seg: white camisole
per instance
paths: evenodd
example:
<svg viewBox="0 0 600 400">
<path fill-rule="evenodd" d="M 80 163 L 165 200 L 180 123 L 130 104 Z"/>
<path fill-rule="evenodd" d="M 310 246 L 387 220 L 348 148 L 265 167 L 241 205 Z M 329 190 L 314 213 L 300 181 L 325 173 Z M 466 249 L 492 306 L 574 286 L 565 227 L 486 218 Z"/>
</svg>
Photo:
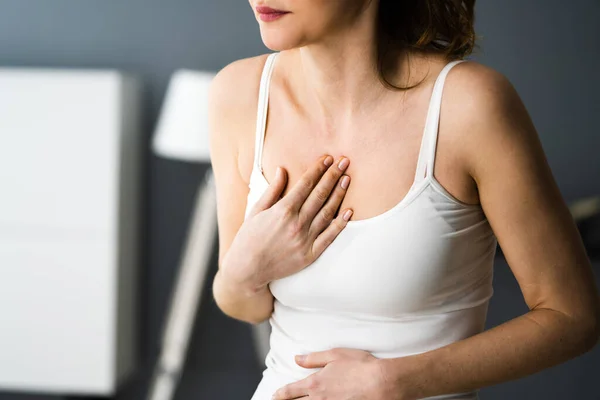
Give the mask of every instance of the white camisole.
<svg viewBox="0 0 600 400">
<path fill-rule="evenodd" d="M 295 355 L 341 347 L 365 350 L 380 358 L 401 357 L 429 351 L 484 331 L 489 299 L 492 295 L 493 262 L 497 241 L 480 205 L 466 204 L 453 197 L 433 176 L 442 92 L 446 75 L 461 60 L 448 63 L 436 79 L 431 98 L 418 159 L 414 183 L 406 196 L 389 210 L 370 218 L 349 222 L 322 255 L 306 268 L 290 276 L 271 282 L 269 286 L 274 298 L 274 310 L 269 320 L 271 328 L 270 343 L 262 378 L 251 400 L 270 400 L 275 391 L 286 384 L 302 379 L 320 369 L 304 369 L 294 362 Z M 268 105 L 269 83 L 277 53 L 268 56 L 261 78 L 256 131 L 255 153 L 247 200 L 246 215 L 268 186 L 261 164 Z M 475 392 L 438 396 L 429 399 L 479 399 Z"/>
</svg>

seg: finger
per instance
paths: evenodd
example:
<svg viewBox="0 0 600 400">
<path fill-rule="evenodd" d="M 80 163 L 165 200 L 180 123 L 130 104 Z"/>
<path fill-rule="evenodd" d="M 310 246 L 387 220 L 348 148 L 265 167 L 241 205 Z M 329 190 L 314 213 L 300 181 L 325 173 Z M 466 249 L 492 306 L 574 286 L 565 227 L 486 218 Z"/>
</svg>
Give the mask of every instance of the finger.
<svg viewBox="0 0 600 400">
<path fill-rule="evenodd" d="M 307 221 L 312 221 L 317 213 L 321 210 L 324 204 L 330 196 L 332 191 L 336 186 L 344 172 L 348 167 L 349 163 L 349 159 L 345 157 L 341 157 L 338 161 L 330 167 L 303 204 L 300 209 L 299 215 L 302 220 Z M 328 223 L 334 217 L 332 213 Z"/>
<path fill-rule="evenodd" d="M 287 206 L 292 210 L 297 212 L 311 193 L 331 164 L 326 164 L 324 161 L 333 160 L 332 156 L 326 155 L 320 157 L 318 161 L 311 168 L 305 172 L 299 180 L 283 198 L 281 201 L 283 205 Z"/>
<path fill-rule="evenodd" d="M 319 257 L 322 253 L 333 241 L 338 235 L 346 226 L 348 221 L 352 215 L 353 211 L 350 209 L 346 209 L 335 218 L 323 232 L 319 234 L 313 243 L 311 251 L 313 251 L 311 255 L 313 260 Z"/>
<path fill-rule="evenodd" d="M 276 171 L 274 180 L 270 183 L 267 189 L 260 197 L 249 213 L 249 217 L 257 214 L 271 207 L 279 200 L 282 193 L 287 183 L 287 172 L 283 167 L 278 166 Z"/>
<path fill-rule="evenodd" d="M 314 373 L 306 378 L 284 386 L 277 390 L 273 396 L 271 400 L 288 400 L 301 398 L 308 397 L 309 388 L 311 383 L 314 379 Z"/>
<path fill-rule="evenodd" d="M 295 357 L 296 363 L 305 368 L 321 368 L 328 364 L 336 359 L 340 358 L 339 352 L 334 349 L 310 353 L 306 355 L 299 355 Z"/>
<path fill-rule="evenodd" d="M 342 201 L 346 194 L 348 186 L 350 182 L 350 177 L 344 174 L 339 181 L 331 195 L 316 217 L 315 216 L 311 217 L 312 221 L 309 231 L 311 238 L 314 238 L 330 225 Z"/>
</svg>

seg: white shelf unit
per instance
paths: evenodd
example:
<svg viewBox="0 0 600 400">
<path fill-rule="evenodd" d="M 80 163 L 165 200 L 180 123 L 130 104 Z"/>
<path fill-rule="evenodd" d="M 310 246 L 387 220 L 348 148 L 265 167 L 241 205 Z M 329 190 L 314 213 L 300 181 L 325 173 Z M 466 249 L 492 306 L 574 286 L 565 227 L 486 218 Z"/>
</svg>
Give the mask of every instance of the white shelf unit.
<svg viewBox="0 0 600 400">
<path fill-rule="evenodd" d="M 114 70 L 21 68 L 0 68 L 0 390 L 103 396 L 114 394 L 120 382 L 134 372 L 137 356 L 137 278 L 139 259 L 141 156 L 144 147 L 140 130 L 140 82 L 136 77 Z"/>
</svg>

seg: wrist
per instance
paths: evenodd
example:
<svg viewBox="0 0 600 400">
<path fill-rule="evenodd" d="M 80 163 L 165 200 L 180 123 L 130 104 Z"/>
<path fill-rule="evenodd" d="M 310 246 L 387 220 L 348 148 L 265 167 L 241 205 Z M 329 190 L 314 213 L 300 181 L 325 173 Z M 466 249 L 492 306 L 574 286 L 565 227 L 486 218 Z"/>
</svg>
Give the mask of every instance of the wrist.
<svg viewBox="0 0 600 400">
<path fill-rule="evenodd" d="M 380 367 L 390 388 L 393 400 L 415 400 L 427 397 L 426 390 L 429 378 L 428 373 L 429 369 L 428 358 L 418 354 L 404 357 L 392 358 L 383 358 L 379 360 Z"/>
<path fill-rule="evenodd" d="M 262 293 L 267 289 L 269 281 L 261 277 L 258 268 L 256 267 L 257 263 L 247 258 L 244 263 L 237 262 L 232 264 L 227 256 L 230 254 L 226 254 L 223 260 L 220 272 L 223 278 L 229 286 L 232 286 L 234 290 L 239 291 L 249 297 Z"/>
</svg>

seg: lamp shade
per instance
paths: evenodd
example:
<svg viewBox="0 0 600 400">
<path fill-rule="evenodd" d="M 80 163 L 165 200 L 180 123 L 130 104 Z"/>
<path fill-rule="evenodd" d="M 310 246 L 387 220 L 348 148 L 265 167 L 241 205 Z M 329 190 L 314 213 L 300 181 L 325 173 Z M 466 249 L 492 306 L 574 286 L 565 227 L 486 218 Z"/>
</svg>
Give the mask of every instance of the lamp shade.
<svg viewBox="0 0 600 400">
<path fill-rule="evenodd" d="M 210 84 L 216 73 L 183 69 L 175 72 L 170 80 L 165 99 L 160 114 L 152 144 L 153 150 L 159 156 L 192 162 L 210 162 L 208 116 L 208 97 Z"/>
</svg>

